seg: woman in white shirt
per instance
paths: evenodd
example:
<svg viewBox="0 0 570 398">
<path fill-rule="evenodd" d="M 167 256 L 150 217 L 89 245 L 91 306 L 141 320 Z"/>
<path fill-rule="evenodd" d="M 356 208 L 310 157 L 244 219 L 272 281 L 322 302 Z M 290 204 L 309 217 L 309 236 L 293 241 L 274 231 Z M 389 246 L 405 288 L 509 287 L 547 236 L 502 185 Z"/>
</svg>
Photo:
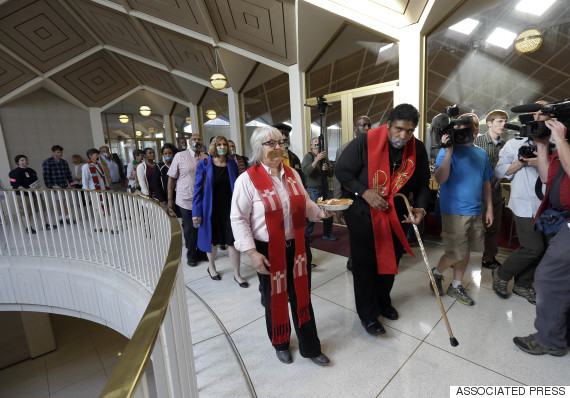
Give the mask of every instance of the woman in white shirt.
<svg viewBox="0 0 570 398">
<path fill-rule="evenodd" d="M 82 187 L 82 168 L 85 163 L 81 156 L 77 154 L 72 155 L 73 165 L 71 168 L 71 171 L 74 183 L 74 188 L 79 189 L 83 188 Z"/>
<path fill-rule="evenodd" d="M 287 299 L 290 303 L 294 326 L 299 342 L 300 355 L 311 359 L 314 363 L 324 366 L 331 361 L 322 353 L 317 331 L 310 296 L 310 267 L 307 263 L 304 235 L 305 217 L 313 221 L 323 218 L 331 217 L 332 213 L 320 209 L 309 197 L 302 184 L 300 177 L 295 170 L 283 165 L 283 139 L 281 133 L 273 127 L 261 127 L 254 131 L 251 138 L 252 155 L 249 160 L 253 166 L 239 176 L 235 183 L 230 216 L 236 249 L 249 255 L 252 265 L 257 271 L 265 304 L 266 326 L 268 335 L 276 351 L 277 358 L 284 363 L 292 363 L 292 358 L 289 350 L 290 326 Z"/>
<path fill-rule="evenodd" d="M 154 149 L 150 148 L 145 148 L 143 152 L 144 152 L 144 160 L 136 169 L 137 179 L 140 186 L 140 191 L 142 195 L 148 197 L 152 198 L 154 191 L 152 181 L 152 176 L 154 172 L 155 160 L 155 153 Z"/>
</svg>

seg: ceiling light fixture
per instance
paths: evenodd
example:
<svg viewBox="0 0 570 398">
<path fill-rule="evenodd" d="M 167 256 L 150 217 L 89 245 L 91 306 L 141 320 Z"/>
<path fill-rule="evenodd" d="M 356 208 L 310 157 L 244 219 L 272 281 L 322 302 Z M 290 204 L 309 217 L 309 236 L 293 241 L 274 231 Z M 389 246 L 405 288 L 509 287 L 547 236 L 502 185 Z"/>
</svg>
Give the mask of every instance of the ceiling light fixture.
<svg viewBox="0 0 570 398">
<path fill-rule="evenodd" d="M 128 123 L 129 121 L 129 117 L 125 114 L 124 113 L 123 101 L 121 101 L 121 115 L 119 115 L 119 121 L 124 124 Z"/>
<path fill-rule="evenodd" d="M 515 40 L 514 44 L 514 48 L 517 53 L 522 54 L 526 54 L 534 52 L 539 49 L 543 42 L 543 39 L 541 31 L 537 29 L 531 28 L 532 29 L 527 29 L 518 34 Z"/>
<path fill-rule="evenodd" d="M 391 44 L 388 44 L 384 46 L 379 49 L 379 53 L 381 53 L 387 50 L 388 50 L 393 47 L 394 43 L 389 43 Z"/>
<path fill-rule="evenodd" d="M 155 132 L 155 128 L 151 127 L 148 129 L 148 131 L 150 134 L 154 134 Z"/>
<path fill-rule="evenodd" d="M 514 33 L 509 31 L 502 28 L 496 28 L 487 39 L 486 42 L 500 47 L 506 49 L 511 46 L 514 40 L 518 36 Z"/>
<path fill-rule="evenodd" d="M 210 83 L 213 88 L 217 90 L 221 90 L 227 87 L 227 80 L 226 76 L 219 72 L 218 63 L 218 51 L 217 53 L 218 46 L 214 46 L 215 57 L 216 71 L 216 72 L 211 75 L 210 78 Z"/>
<path fill-rule="evenodd" d="M 479 23 L 480 22 L 471 18 L 466 18 L 460 22 L 448 28 L 451 30 L 467 35 L 471 34 L 475 28 L 476 28 Z"/>
<path fill-rule="evenodd" d="M 150 116 L 151 114 L 151 110 L 150 106 L 144 105 L 142 105 L 139 109 L 140 114 L 143 116 Z M 144 98 L 146 103 L 146 94 L 145 89 L 142 89 Z"/>
<path fill-rule="evenodd" d="M 190 117 L 186 117 L 186 119 L 185 120 L 188 125 L 192 124 L 191 123 L 191 118 Z"/>
<path fill-rule="evenodd" d="M 515 9 L 524 12 L 532 14 L 538 16 L 540 16 L 549 8 L 555 3 L 555 0 L 521 0 L 517 5 Z"/>
<path fill-rule="evenodd" d="M 206 117 L 211 120 L 212 120 L 216 119 L 217 115 L 216 111 L 214 110 L 207 110 L 206 113 Z"/>
<path fill-rule="evenodd" d="M 151 108 L 148 106 L 144 105 L 139 108 L 140 115 L 141 114 L 143 116 L 150 116 L 151 112 Z"/>
<path fill-rule="evenodd" d="M 135 134 L 137 134 L 135 135 L 139 137 L 142 136 L 142 131 L 138 130 L 136 130 Z"/>
</svg>

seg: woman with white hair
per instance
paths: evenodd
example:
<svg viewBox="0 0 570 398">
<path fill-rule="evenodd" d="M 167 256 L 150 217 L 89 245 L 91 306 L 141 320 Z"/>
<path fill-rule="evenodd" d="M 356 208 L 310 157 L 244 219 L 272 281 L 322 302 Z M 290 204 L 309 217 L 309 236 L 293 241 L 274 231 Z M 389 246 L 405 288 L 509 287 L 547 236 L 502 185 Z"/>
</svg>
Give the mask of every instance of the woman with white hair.
<svg viewBox="0 0 570 398">
<path fill-rule="evenodd" d="M 252 166 L 236 180 L 232 199 L 231 220 L 236 249 L 246 253 L 257 272 L 265 302 L 265 309 L 267 333 L 275 348 L 278 359 L 284 363 L 292 363 L 292 358 L 289 350 L 290 334 L 289 313 L 287 303 L 289 299 L 295 329 L 299 342 L 300 355 L 310 359 L 318 365 L 327 365 L 330 361 L 321 351 L 313 310 L 310 299 L 310 267 L 307 263 L 304 233 L 306 216 L 313 221 L 330 217 L 332 213 L 320 209 L 309 197 L 302 184 L 300 176 L 291 168 L 283 165 L 283 139 L 281 133 L 273 127 L 260 127 L 255 130 L 251 138 L 252 153 L 250 160 Z"/>
</svg>

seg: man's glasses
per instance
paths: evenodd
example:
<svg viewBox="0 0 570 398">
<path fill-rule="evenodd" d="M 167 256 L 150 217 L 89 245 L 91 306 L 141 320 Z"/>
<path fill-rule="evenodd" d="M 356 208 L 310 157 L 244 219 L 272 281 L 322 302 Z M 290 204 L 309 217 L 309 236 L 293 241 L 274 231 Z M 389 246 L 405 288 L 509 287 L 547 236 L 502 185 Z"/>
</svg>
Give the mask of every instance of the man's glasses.
<svg viewBox="0 0 570 398">
<path fill-rule="evenodd" d="M 262 145 L 272 147 L 274 148 L 276 145 L 283 146 L 285 146 L 284 145 L 286 141 L 284 140 L 279 141 L 271 140 L 270 141 L 264 142 L 263 141 Z"/>
</svg>

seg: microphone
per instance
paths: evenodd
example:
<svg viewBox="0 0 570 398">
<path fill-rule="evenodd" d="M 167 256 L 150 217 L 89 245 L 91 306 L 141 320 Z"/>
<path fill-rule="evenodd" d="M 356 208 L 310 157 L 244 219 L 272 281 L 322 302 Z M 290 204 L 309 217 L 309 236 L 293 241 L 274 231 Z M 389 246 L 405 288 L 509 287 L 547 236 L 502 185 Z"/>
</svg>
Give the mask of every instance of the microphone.
<svg viewBox="0 0 570 398">
<path fill-rule="evenodd" d="M 531 104 L 526 104 L 518 106 L 511 108 L 511 111 L 517 113 L 526 113 L 537 112 L 541 110 L 543 106 L 542 104 L 538 104 L 535 103 Z"/>
<path fill-rule="evenodd" d="M 513 130 L 518 131 L 522 130 L 521 129 L 521 127 L 517 125 L 509 123 L 505 123 L 504 126 L 505 129 Z"/>
</svg>

